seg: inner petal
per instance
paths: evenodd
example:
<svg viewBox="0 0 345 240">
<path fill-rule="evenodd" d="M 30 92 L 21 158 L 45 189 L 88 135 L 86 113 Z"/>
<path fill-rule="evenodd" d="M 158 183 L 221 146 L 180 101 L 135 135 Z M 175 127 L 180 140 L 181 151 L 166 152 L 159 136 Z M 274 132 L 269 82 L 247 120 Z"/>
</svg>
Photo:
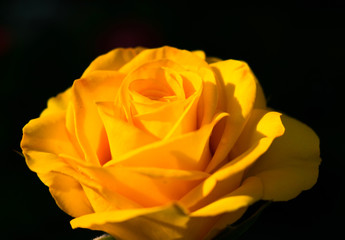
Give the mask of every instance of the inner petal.
<svg viewBox="0 0 345 240">
<path fill-rule="evenodd" d="M 177 94 L 173 90 L 168 84 L 164 84 L 164 82 L 157 82 L 157 79 L 138 79 L 130 83 L 129 88 L 132 100 L 139 103 L 145 101 L 149 100 L 165 102 L 169 102 L 177 100 L 178 98 Z M 147 104 L 151 104 L 148 101 Z"/>
<path fill-rule="evenodd" d="M 173 132 L 188 132 L 194 128 L 196 115 L 190 105 L 196 102 L 202 87 L 202 79 L 195 73 L 187 71 L 182 67 L 176 63 L 166 59 L 156 61 L 147 63 L 136 69 L 127 76 L 122 87 L 121 94 L 121 98 L 123 102 L 121 105 L 125 112 L 129 123 L 152 134 L 161 139 L 165 137 L 173 129 L 178 129 Z M 180 127 L 175 124 L 184 125 Z M 189 125 L 186 121 L 191 122 Z M 186 113 L 191 112 L 191 114 Z"/>
</svg>

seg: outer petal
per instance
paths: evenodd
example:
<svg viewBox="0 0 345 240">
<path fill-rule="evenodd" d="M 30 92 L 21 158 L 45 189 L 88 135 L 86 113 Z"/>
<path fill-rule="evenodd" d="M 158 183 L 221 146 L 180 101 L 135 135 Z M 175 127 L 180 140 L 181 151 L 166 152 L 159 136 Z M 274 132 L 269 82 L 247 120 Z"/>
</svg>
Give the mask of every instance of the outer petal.
<svg viewBox="0 0 345 240">
<path fill-rule="evenodd" d="M 251 167 L 246 176 L 256 176 L 262 179 L 264 190 L 264 194 L 263 199 L 267 200 L 284 201 L 289 200 L 296 197 L 302 190 L 306 190 L 312 187 L 316 182 L 318 175 L 318 168 L 320 163 L 319 140 L 317 136 L 309 127 L 298 121 L 283 114 L 282 120 L 286 130 L 283 136 L 275 140 L 269 150 Z"/>
<path fill-rule="evenodd" d="M 229 152 L 232 148 L 240 134 L 246 122 L 253 107 L 256 97 L 256 80 L 248 65 L 244 62 L 232 60 L 225 61 L 222 61 L 211 64 L 212 69 L 216 77 L 217 81 L 218 90 L 220 94 L 219 103 L 219 109 L 229 113 L 231 117 L 228 118 L 224 126 L 220 125 L 220 128 L 216 128 L 213 134 L 211 145 L 215 151 L 214 156 L 207 168 L 206 171 L 211 172 L 215 170 L 224 160 Z"/>
<path fill-rule="evenodd" d="M 75 157 L 79 157 L 80 156 L 78 152 L 71 141 L 65 127 L 65 114 L 61 112 L 57 114 L 49 114 L 36 119 L 31 120 L 23 129 L 23 137 L 21 143 L 21 148 L 23 149 L 24 155 L 30 151 L 34 151 L 54 154 L 57 155 L 63 151 L 65 153 Z M 30 168 L 37 163 L 29 161 L 27 163 Z M 44 163 L 37 169 L 31 169 L 34 171 L 39 171 L 40 167 L 46 167 Z M 37 161 L 44 161 L 44 160 L 38 159 Z M 36 161 L 34 158 L 33 161 Z"/>
<path fill-rule="evenodd" d="M 168 240 L 175 239 L 181 239 L 183 236 L 183 232 L 186 231 L 186 225 L 188 221 L 188 216 L 184 209 L 177 205 L 172 205 L 150 208 L 132 209 L 98 213 L 87 215 L 72 220 L 71 224 L 74 229 L 80 227 L 104 231 L 119 239 L 144 240 L 159 240 L 164 239 Z"/>
<path fill-rule="evenodd" d="M 55 114 L 63 112 L 66 112 L 66 110 L 70 101 L 72 100 L 71 91 L 72 93 L 71 88 L 68 88 L 67 90 L 59 94 L 55 97 L 53 97 L 48 100 L 47 107 L 41 114 L 40 116 L 44 116 L 50 114 Z"/>
<path fill-rule="evenodd" d="M 144 50 L 144 48 L 139 47 L 137 48 L 117 48 L 107 53 L 96 58 L 83 73 L 82 78 L 86 77 L 89 74 L 94 71 L 101 70 L 113 71 L 117 71 L 119 69 L 128 62 L 132 60 L 137 54 Z"/>
<path fill-rule="evenodd" d="M 51 113 L 32 120 L 23 128 L 23 136 L 21 145 L 27 164 L 32 171 L 36 172 L 43 183 L 48 186 L 53 196 L 60 208 L 72 216 L 80 216 L 86 214 L 91 213 L 92 209 L 84 193 L 80 184 L 73 178 L 64 174 L 73 170 L 58 156 L 62 151 L 77 158 L 81 155 L 78 152 L 70 141 L 68 134 L 65 128 L 65 118 L 64 113 L 60 113 L 56 114 Z"/>
</svg>

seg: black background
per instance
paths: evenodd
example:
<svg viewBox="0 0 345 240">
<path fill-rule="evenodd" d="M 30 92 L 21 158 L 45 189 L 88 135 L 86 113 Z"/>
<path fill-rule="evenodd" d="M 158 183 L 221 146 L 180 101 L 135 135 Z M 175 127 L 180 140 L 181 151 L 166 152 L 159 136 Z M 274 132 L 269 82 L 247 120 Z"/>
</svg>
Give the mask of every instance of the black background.
<svg viewBox="0 0 345 240">
<path fill-rule="evenodd" d="M 310 190 L 303 193 L 295 199 L 288 202 L 273 203 L 261 216 L 259 220 L 242 239 L 315 239 L 320 236 L 324 239 L 333 239 L 343 235 L 344 215 L 344 175 L 345 165 L 344 116 L 345 42 L 345 5 L 340 1 L 302 1 L 290 2 L 289 6 L 265 4 L 260 0 L 260 5 L 237 6 L 231 3 L 216 0 L 195 3 L 172 1 L 110 1 L 72 0 L 68 1 L 46 0 L 0 1 L 0 86 L 1 121 L 0 125 L 1 167 L 1 204 L 1 239 L 90 239 L 101 234 L 87 230 L 71 230 L 68 222 L 71 218 L 58 209 L 50 195 L 48 190 L 27 167 L 23 158 L 14 151 L 20 151 L 21 129 L 31 119 L 37 117 L 46 105 L 46 100 L 69 87 L 95 57 L 115 47 L 143 46 L 150 47 L 169 45 L 189 50 L 202 49 L 209 55 L 227 59 L 231 58 L 247 61 L 262 84 L 270 106 L 306 123 L 314 129 L 321 139 L 321 153 L 322 161 L 318 183 Z"/>
</svg>

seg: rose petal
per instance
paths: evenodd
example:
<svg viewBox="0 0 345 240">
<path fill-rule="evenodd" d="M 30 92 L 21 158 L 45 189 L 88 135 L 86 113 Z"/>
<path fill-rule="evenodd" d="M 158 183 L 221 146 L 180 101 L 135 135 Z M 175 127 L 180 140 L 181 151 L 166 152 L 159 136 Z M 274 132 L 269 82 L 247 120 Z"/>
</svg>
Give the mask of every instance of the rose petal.
<svg viewBox="0 0 345 240">
<path fill-rule="evenodd" d="M 159 139 L 154 136 L 140 129 L 117 117 L 114 110 L 115 106 L 114 106 L 113 102 L 98 102 L 97 104 L 100 116 L 104 125 L 107 134 L 107 138 L 109 141 L 109 145 L 111 153 L 111 158 L 117 161 L 122 155 L 127 153 L 133 150 L 158 140 Z"/>
<path fill-rule="evenodd" d="M 120 209 L 133 208 L 138 208 L 142 206 L 136 202 L 127 198 L 116 191 L 116 186 L 113 182 L 114 178 L 107 170 L 101 167 L 96 167 L 91 165 L 83 160 L 77 159 L 67 155 L 62 154 L 58 157 L 69 167 L 59 171 L 64 174 L 72 177 L 81 184 L 86 195 L 92 207 L 95 212 L 111 211 Z"/>
<path fill-rule="evenodd" d="M 66 171 L 65 173 L 74 177 L 83 185 L 83 188 L 93 208 L 97 212 L 108 211 L 117 209 L 136 208 L 143 206 L 161 205 L 163 203 L 171 202 L 175 198 L 179 198 L 178 196 L 183 194 L 200 182 L 202 178 L 206 177 L 204 173 L 194 171 L 188 173 L 187 171 L 183 172 L 160 169 L 138 168 L 133 169 L 129 168 L 115 167 L 109 167 L 103 168 L 91 166 L 77 159 L 62 155 L 61 157 L 71 166 L 75 169 L 75 172 Z M 142 187 L 137 188 L 138 181 Z M 127 181 L 122 181 L 125 177 Z M 177 186 L 183 186 L 178 189 Z"/>
<path fill-rule="evenodd" d="M 49 173 L 45 178 L 49 177 L 52 178 L 51 182 L 49 189 L 57 204 L 63 211 L 74 217 L 78 217 L 87 214 L 93 213 L 93 209 L 81 185 L 73 178 L 64 174 L 58 173 Z"/>
<path fill-rule="evenodd" d="M 319 149 L 319 141 L 317 135 L 306 125 L 296 120 L 285 115 L 282 115 L 282 120 L 286 130 L 284 135 L 276 139 L 266 153 L 251 167 L 246 176 L 257 176 L 262 180 L 264 189 L 264 194 L 263 198 L 267 200 L 284 201 L 294 198 L 302 191 L 311 188 L 316 182 L 318 175 L 318 168 L 321 161 Z"/>
<path fill-rule="evenodd" d="M 192 52 L 192 53 L 204 60 L 206 59 L 206 55 L 204 51 L 200 50 L 195 50 L 190 52 Z"/>
<path fill-rule="evenodd" d="M 239 152 L 233 153 L 233 158 L 229 158 L 230 162 L 227 163 L 214 173 L 202 183 L 182 198 L 180 202 L 190 210 L 196 210 L 215 201 L 230 191 L 232 191 L 239 187 L 243 178 L 244 171 L 254 163 L 269 147 L 273 139 L 283 134 L 284 128 L 281 122 L 279 113 L 262 110 L 254 110 L 251 115 L 243 131 L 243 133 L 234 147 Z"/>
<path fill-rule="evenodd" d="M 216 220 L 215 222 L 205 236 L 205 240 L 210 240 L 215 239 L 216 236 L 223 230 L 230 225 L 234 223 L 241 218 L 248 208 L 244 207 L 237 210 L 219 215 L 212 218 L 216 218 Z"/>
<path fill-rule="evenodd" d="M 76 176 L 80 175 L 78 178 L 85 186 L 90 188 L 86 193 L 95 211 L 101 211 L 113 209 L 117 207 L 126 208 L 129 204 L 147 207 L 162 205 L 178 199 L 187 192 L 197 185 L 202 180 L 209 175 L 199 171 L 192 171 L 168 169 L 150 168 L 139 168 L 123 167 L 119 165 L 100 168 L 91 166 L 68 156 L 60 156 L 71 166 L 77 171 Z M 92 187 L 84 178 L 89 179 L 95 184 L 102 186 L 100 189 Z M 120 200 L 122 201 L 120 205 Z"/>
<path fill-rule="evenodd" d="M 214 216 L 222 214 L 227 212 L 231 212 L 236 211 L 242 208 L 246 208 L 261 198 L 263 193 L 263 189 L 262 184 L 260 178 L 254 177 L 250 177 L 243 182 L 240 187 L 228 194 L 213 202 L 206 206 L 191 213 L 191 216 Z"/>
<path fill-rule="evenodd" d="M 218 89 L 220 95 L 219 102 L 219 108 L 228 113 L 232 116 L 227 119 L 224 127 L 215 129 L 212 140 L 215 153 L 211 161 L 206 170 L 208 172 L 212 172 L 220 165 L 234 145 L 242 130 L 255 102 L 256 95 L 256 80 L 248 65 L 244 62 L 232 60 L 228 60 L 226 61 L 222 61 L 211 64 L 212 69 L 216 77 Z"/>
<path fill-rule="evenodd" d="M 54 154 L 57 155 L 61 153 L 62 151 L 70 155 L 76 157 L 80 157 L 78 152 L 71 141 L 65 127 L 65 114 L 62 112 L 55 114 L 46 114 L 38 118 L 32 120 L 27 124 L 23 127 L 23 137 L 21 143 L 21 148 L 23 149 L 24 155 L 30 151 L 36 151 Z M 31 166 L 36 163 L 28 161 L 28 166 Z M 45 167 L 43 163 L 41 167 Z"/>
<path fill-rule="evenodd" d="M 191 131 L 196 130 L 196 107 L 202 88 L 202 80 L 200 76 L 192 72 L 188 72 L 178 64 L 170 60 L 164 59 L 159 59 L 142 65 L 130 73 L 126 78 L 121 88 L 121 97 L 116 102 L 118 107 L 123 106 L 129 122 L 159 138 L 163 138 L 167 136 L 177 135 Z"/>
<path fill-rule="evenodd" d="M 207 67 L 207 63 L 203 59 L 189 51 L 179 49 L 167 46 L 153 49 L 146 49 L 141 52 L 130 61 L 119 69 L 119 71 L 124 73 L 128 73 L 137 68 L 144 63 L 147 63 L 159 59 L 168 59 L 172 61 L 177 63 L 182 66 L 187 70 L 191 70 L 192 71 L 197 72 L 200 67 Z"/>
<path fill-rule="evenodd" d="M 56 114 L 66 112 L 67 106 L 68 108 L 68 103 L 70 102 L 72 97 L 71 94 L 71 88 L 69 88 L 63 92 L 59 94 L 55 97 L 51 97 L 48 101 L 47 104 L 47 108 L 42 112 L 40 116 L 44 116 L 50 114 Z"/>
<path fill-rule="evenodd" d="M 156 142 L 134 150 L 124 155 L 119 159 L 109 161 L 105 166 L 109 166 L 115 164 L 120 164 L 124 166 L 147 167 L 153 167 L 173 169 L 196 170 L 202 170 L 209 160 L 210 156 L 208 147 L 207 147 L 210 134 L 215 124 L 228 114 L 222 113 L 217 115 L 211 123 L 202 127 L 201 129 L 173 138 L 171 138 Z"/>
<path fill-rule="evenodd" d="M 138 48 L 117 48 L 107 53 L 96 58 L 83 73 L 82 78 L 86 77 L 89 74 L 94 71 L 101 70 L 116 71 L 119 69 L 128 62 L 132 60 L 139 53 L 145 49 L 141 47 L 136 47 Z"/>
<path fill-rule="evenodd" d="M 106 171 L 112 176 L 112 183 L 116 189 L 117 192 L 129 199 L 131 199 L 136 202 L 145 207 L 149 207 L 163 205 L 173 201 L 176 201 L 197 185 L 209 175 L 202 172 L 171 169 L 152 168 L 140 167 L 142 168 L 123 167 L 118 165 L 116 166 L 107 167 L 103 170 Z M 126 178 L 126 182 L 122 180 Z"/>
<path fill-rule="evenodd" d="M 78 227 L 104 231 L 119 239 L 147 240 L 178 239 L 182 237 L 185 230 L 188 217 L 184 209 L 180 206 L 175 204 L 171 205 L 151 208 L 131 209 L 98 213 L 86 215 L 72 220 L 71 222 L 72 228 L 78 228 Z M 137 227 L 139 226 L 145 226 L 143 227 Z"/>
<path fill-rule="evenodd" d="M 222 110 L 218 109 L 217 108 L 218 101 L 219 97 L 219 95 L 217 87 L 217 83 L 214 75 L 210 68 L 206 67 L 202 67 L 198 69 L 198 75 L 202 78 L 203 82 L 203 87 L 201 96 L 198 105 L 198 109 L 197 122 L 198 128 L 206 124 L 209 124 L 212 120 L 217 111 L 222 113 Z"/>
<path fill-rule="evenodd" d="M 123 75 L 115 72 L 105 71 L 94 71 L 85 78 L 81 79 L 75 81 L 72 87 L 73 95 L 73 104 L 68 115 L 68 121 L 67 125 L 71 135 L 75 135 L 74 138 L 79 142 L 80 146 L 84 153 L 86 161 L 91 162 L 96 165 L 100 165 L 109 159 L 109 148 L 105 133 L 103 124 L 98 114 L 98 110 L 96 105 L 96 101 L 113 101 L 123 78 Z"/>
</svg>

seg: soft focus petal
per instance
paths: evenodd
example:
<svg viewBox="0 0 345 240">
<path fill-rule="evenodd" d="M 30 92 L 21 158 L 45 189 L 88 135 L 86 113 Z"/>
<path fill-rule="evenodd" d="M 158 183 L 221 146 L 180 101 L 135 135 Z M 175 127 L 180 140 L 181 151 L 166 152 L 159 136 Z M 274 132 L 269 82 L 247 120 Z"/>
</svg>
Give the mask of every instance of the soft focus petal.
<svg viewBox="0 0 345 240">
<path fill-rule="evenodd" d="M 106 212 L 86 215 L 72 220 L 71 224 L 73 228 L 78 228 L 78 227 L 104 231 L 119 239 L 144 240 L 159 240 L 166 239 L 164 240 L 181 239 L 186 228 L 186 225 L 188 221 L 188 216 L 184 209 L 177 205 L 173 204 L 174 205 L 163 206 L 151 208 L 131 209 Z"/>
<path fill-rule="evenodd" d="M 263 198 L 266 200 L 283 201 L 289 200 L 296 197 L 301 191 L 311 188 L 316 182 L 318 175 L 318 168 L 320 163 L 319 140 L 316 134 L 306 125 L 296 120 L 285 115 L 282 115 L 282 120 L 286 130 L 284 135 L 276 139 L 266 153 L 251 167 L 246 176 L 256 176 L 262 179 L 264 190 L 264 194 Z"/>
<path fill-rule="evenodd" d="M 244 62 L 232 60 L 228 60 L 226 61 L 222 61 L 211 64 L 212 69 L 216 77 L 218 89 L 220 95 L 219 102 L 219 108 L 228 113 L 232 116 L 227 119 L 225 125 L 220 128 L 216 128 L 213 134 L 212 145 L 215 151 L 214 156 L 207 168 L 206 171 L 211 172 L 215 170 L 224 160 L 229 152 L 232 148 L 244 127 L 246 120 L 247 120 L 252 109 L 256 98 L 256 80 L 248 65 Z"/>
<path fill-rule="evenodd" d="M 138 47 L 136 48 L 118 48 L 96 58 L 83 73 L 82 78 L 86 77 L 89 74 L 94 71 L 101 70 L 113 71 L 117 71 L 119 69 L 128 62 L 132 60 L 137 54 L 144 50 L 144 48 Z"/>
</svg>

